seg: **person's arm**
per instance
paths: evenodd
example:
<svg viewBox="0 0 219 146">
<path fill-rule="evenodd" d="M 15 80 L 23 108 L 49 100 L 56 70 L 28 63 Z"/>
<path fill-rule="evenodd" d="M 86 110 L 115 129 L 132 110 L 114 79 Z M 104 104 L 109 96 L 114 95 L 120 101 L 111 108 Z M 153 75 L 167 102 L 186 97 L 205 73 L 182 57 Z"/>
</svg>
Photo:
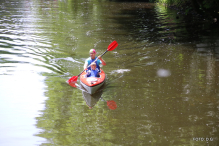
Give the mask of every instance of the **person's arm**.
<svg viewBox="0 0 219 146">
<path fill-rule="evenodd" d="M 98 56 L 98 58 L 102 63 L 102 65 L 106 65 L 106 62 L 100 57 L 102 56 Z"/>
<path fill-rule="evenodd" d="M 100 77 L 100 73 L 98 69 L 96 68 L 97 73 L 97 77 Z"/>
<path fill-rule="evenodd" d="M 88 62 L 86 60 L 84 64 L 84 68 L 85 70 L 88 66 Z"/>
</svg>

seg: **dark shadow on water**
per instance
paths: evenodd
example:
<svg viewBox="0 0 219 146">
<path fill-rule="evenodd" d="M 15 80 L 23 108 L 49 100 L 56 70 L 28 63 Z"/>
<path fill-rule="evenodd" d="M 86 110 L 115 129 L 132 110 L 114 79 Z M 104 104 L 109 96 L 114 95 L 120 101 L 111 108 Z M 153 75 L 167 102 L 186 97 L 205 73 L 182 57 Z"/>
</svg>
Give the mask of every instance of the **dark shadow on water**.
<svg viewBox="0 0 219 146">
<path fill-rule="evenodd" d="M 207 21 L 194 18 L 183 15 L 178 15 L 176 11 L 168 9 L 164 7 L 149 3 L 133 3 L 131 8 L 129 2 L 122 5 L 129 5 L 129 6 L 124 6 L 116 15 L 120 16 L 115 18 L 117 22 L 121 24 L 120 28 L 125 30 L 128 32 L 128 36 L 132 37 L 135 41 L 146 41 L 158 43 L 177 43 L 194 42 L 198 42 L 203 40 L 202 36 L 214 37 L 219 35 L 218 25 L 216 25 L 212 22 L 207 22 Z"/>
</svg>

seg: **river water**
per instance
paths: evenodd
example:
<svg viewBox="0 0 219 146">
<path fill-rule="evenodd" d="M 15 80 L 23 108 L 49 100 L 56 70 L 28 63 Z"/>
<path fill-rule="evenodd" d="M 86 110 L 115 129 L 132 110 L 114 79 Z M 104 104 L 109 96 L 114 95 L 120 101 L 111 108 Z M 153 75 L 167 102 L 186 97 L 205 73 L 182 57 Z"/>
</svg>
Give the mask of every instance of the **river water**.
<svg viewBox="0 0 219 146">
<path fill-rule="evenodd" d="M 148 3 L 131 3 L 94 0 L 82 0 L 78 1 L 70 0 L 1 0 L 0 5 L 0 100 L 0 145 L 5 146 L 20 145 L 24 146 L 37 145 L 66 146 L 75 145 L 160 145 L 164 146 L 175 145 L 207 145 L 214 146 L 218 145 L 219 126 L 219 42 L 218 29 L 214 24 L 199 20 L 187 19 L 180 15 L 178 20 L 175 12 L 159 5 Z M 96 49 L 98 54 L 102 54 L 114 39 L 120 45 L 114 50 L 105 54 L 102 58 L 108 63 L 103 68 L 107 75 L 107 81 L 103 88 L 92 97 L 81 89 L 69 86 L 66 82 L 71 76 L 78 75 L 82 70 L 85 59 L 89 56 L 88 51 L 92 48 Z M 108 100 L 114 100 L 117 106 L 116 110 L 110 110 L 107 105 Z"/>
</svg>

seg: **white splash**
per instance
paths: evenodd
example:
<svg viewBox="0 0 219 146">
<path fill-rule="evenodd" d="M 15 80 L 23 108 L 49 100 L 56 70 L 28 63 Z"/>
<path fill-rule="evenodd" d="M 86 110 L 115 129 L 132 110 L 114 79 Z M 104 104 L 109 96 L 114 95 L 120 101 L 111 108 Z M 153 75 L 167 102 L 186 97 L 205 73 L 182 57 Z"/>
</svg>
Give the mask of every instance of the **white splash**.
<svg viewBox="0 0 219 146">
<path fill-rule="evenodd" d="M 50 61 L 54 62 L 55 61 L 61 60 L 65 60 L 78 63 L 80 64 L 84 64 L 70 57 L 66 57 L 68 58 L 59 58 L 51 59 Z"/>
<path fill-rule="evenodd" d="M 119 70 L 114 70 L 110 72 L 111 74 L 118 73 L 122 73 L 132 71 L 129 69 L 117 69 Z"/>
</svg>

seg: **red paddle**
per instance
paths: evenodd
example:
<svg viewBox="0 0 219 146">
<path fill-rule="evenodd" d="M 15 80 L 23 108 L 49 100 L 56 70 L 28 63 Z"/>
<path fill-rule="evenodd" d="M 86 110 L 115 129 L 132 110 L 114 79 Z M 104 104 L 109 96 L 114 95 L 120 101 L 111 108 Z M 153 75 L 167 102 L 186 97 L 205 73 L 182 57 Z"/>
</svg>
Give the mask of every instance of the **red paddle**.
<svg viewBox="0 0 219 146">
<path fill-rule="evenodd" d="M 105 101 L 107 102 L 107 107 L 108 105 L 109 109 L 114 110 L 117 108 L 116 102 L 112 100 L 107 100 L 109 101 Z"/>
<path fill-rule="evenodd" d="M 73 86 L 71 87 L 76 87 L 75 84 L 76 83 L 79 76 L 89 67 L 90 67 L 90 64 L 87 68 L 82 71 L 79 75 L 71 77 L 67 82 L 69 83 L 69 85 Z M 106 52 L 114 50 L 118 45 L 119 44 L 115 41 L 114 41 L 110 44 L 109 45 L 107 49 L 101 56 L 102 57 Z M 98 58 L 97 56 L 97 59 L 93 62 L 96 62 Z"/>
<path fill-rule="evenodd" d="M 117 108 L 117 105 L 115 101 L 111 100 L 105 101 L 107 100 L 105 100 L 101 97 L 102 100 L 108 103 L 107 104 L 107 105 L 109 109 L 114 110 Z"/>
</svg>

